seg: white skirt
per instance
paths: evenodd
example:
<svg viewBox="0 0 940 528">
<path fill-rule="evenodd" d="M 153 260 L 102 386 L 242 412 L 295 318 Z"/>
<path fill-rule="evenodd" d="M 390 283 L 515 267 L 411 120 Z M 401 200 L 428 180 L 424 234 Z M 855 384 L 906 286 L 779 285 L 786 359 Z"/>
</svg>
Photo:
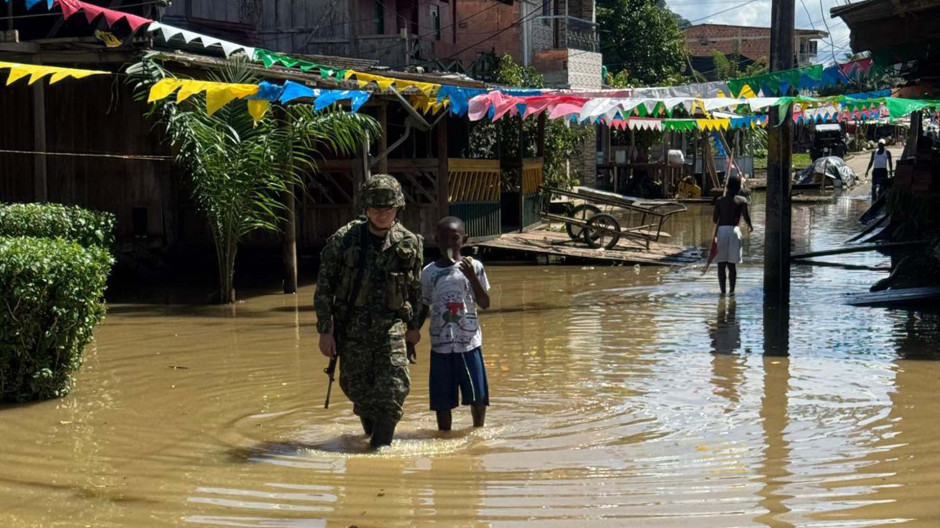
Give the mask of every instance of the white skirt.
<svg viewBox="0 0 940 528">
<path fill-rule="evenodd" d="M 717 242 L 718 250 L 716 262 L 721 263 L 731 263 L 736 264 L 742 262 L 742 232 L 738 226 L 726 226 L 718 226 L 717 237 Z"/>
</svg>

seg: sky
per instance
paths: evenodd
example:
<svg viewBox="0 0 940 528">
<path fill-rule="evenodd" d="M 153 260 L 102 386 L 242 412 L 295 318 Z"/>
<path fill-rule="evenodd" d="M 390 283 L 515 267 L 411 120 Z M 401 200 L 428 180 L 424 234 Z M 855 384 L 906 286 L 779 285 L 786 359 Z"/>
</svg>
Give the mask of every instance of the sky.
<svg viewBox="0 0 940 528">
<path fill-rule="evenodd" d="M 769 27 L 771 22 L 771 0 L 665 0 L 669 9 L 687 19 L 694 24 L 707 23 Z M 829 11 L 834 6 L 847 4 L 849 0 L 796 0 L 795 27 L 799 29 L 815 29 L 829 32 L 831 36 L 819 41 L 817 62 L 833 63 L 833 51 L 838 62 L 844 62 L 844 55 L 851 52 L 849 44 L 849 30 L 841 18 L 830 18 Z"/>
</svg>

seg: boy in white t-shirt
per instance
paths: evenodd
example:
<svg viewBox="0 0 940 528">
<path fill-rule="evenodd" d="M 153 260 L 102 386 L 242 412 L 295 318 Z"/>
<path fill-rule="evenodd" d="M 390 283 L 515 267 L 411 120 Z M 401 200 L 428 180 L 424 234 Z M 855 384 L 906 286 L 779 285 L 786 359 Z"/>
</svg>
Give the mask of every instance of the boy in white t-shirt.
<svg viewBox="0 0 940 528">
<path fill-rule="evenodd" d="M 470 405 L 474 427 L 483 427 L 489 400 L 489 392 L 481 350 L 482 336 L 477 317 L 477 307 L 488 309 L 490 302 L 488 293 L 489 285 L 482 263 L 469 257 L 460 257 L 460 251 L 467 238 L 463 221 L 455 217 L 445 217 L 437 224 L 437 242 L 442 256 L 424 268 L 421 274 L 423 305 L 419 320 L 421 327 L 430 313 L 431 354 L 429 386 L 431 409 L 436 412 L 439 431 L 450 431 L 452 424 L 452 409 L 458 406 L 458 387 L 462 396 L 462 405 Z"/>
</svg>

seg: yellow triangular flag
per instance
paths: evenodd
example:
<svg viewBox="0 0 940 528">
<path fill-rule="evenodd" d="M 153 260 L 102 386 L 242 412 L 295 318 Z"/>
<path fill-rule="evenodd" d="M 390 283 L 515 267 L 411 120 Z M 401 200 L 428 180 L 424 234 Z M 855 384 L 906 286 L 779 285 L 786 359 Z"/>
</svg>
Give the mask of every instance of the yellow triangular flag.
<svg viewBox="0 0 940 528">
<path fill-rule="evenodd" d="M 20 79 L 25 77 L 31 73 L 24 69 L 17 67 L 11 67 L 9 72 L 8 77 L 6 84 L 8 86 Z"/>
<path fill-rule="evenodd" d="M 248 103 L 248 108 L 250 115 L 254 118 L 255 125 L 262 120 L 264 116 L 270 107 L 270 103 L 268 101 L 260 100 L 250 100 Z"/>
<path fill-rule="evenodd" d="M 375 80 L 380 90 L 387 91 L 391 86 L 391 85 L 395 83 L 395 79 L 384 77 L 377 77 Z"/>
<path fill-rule="evenodd" d="M 165 78 L 155 84 L 151 87 L 148 99 L 148 103 L 150 103 L 167 98 L 177 89 L 182 85 L 181 80 L 173 78 Z"/>
<path fill-rule="evenodd" d="M 54 69 L 46 66 L 40 66 L 30 66 L 27 68 L 31 70 L 29 83 L 27 83 L 31 85 L 38 81 L 47 75 L 53 73 Z"/>
<path fill-rule="evenodd" d="M 218 83 L 208 83 L 212 85 L 207 88 L 206 101 L 208 114 L 211 115 L 236 98 L 243 98 L 257 93 L 259 88 L 257 85 L 234 84 Z"/>
<path fill-rule="evenodd" d="M 193 95 L 200 92 L 205 91 L 210 89 L 212 83 L 204 81 L 184 80 L 180 80 L 181 84 L 180 89 L 177 93 L 176 103 L 181 103 Z"/>
</svg>

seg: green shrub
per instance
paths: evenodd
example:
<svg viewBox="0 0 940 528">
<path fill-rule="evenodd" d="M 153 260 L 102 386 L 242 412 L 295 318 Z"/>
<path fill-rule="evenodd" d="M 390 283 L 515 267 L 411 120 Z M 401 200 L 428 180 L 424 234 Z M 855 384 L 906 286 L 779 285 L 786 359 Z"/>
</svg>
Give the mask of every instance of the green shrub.
<svg viewBox="0 0 940 528">
<path fill-rule="evenodd" d="M 14 237 L 19 236 L 54 238 L 59 237 L 77 242 L 84 247 L 96 246 L 110 249 L 114 240 L 115 217 L 110 213 L 87 210 L 76 206 L 46 203 L 27 203 L 23 204 L 0 204 L 0 236 Z"/>
<path fill-rule="evenodd" d="M 84 248 L 75 242 L 48 238 L 17 237 L 0 239 L 0 402 L 19 402 L 63 396 L 72 389 L 72 374 L 81 365 L 83 349 L 91 339 L 93 330 L 104 316 L 103 295 L 113 258 L 106 249 L 99 247 Z"/>
</svg>

